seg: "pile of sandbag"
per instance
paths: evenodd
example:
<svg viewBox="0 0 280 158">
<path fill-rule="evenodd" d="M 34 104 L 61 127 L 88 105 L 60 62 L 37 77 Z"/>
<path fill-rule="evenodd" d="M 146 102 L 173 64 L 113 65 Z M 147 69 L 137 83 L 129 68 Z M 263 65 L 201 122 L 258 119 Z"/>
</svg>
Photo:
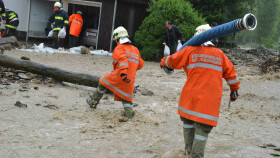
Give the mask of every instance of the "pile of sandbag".
<svg viewBox="0 0 280 158">
<path fill-rule="evenodd" d="M 89 54 L 101 56 L 111 56 L 111 53 L 107 52 L 109 51 L 99 50 L 93 50 L 91 51 L 87 48 L 83 46 L 75 47 L 68 49 L 61 48 L 57 49 L 54 49 L 50 47 L 46 47 L 45 48 L 44 43 L 42 43 L 38 45 L 34 44 L 34 46 L 28 49 L 19 49 L 22 51 L 29 52 L 44 53 L 48 54 L 59 53 L 76 54 Z"/>
</svg>

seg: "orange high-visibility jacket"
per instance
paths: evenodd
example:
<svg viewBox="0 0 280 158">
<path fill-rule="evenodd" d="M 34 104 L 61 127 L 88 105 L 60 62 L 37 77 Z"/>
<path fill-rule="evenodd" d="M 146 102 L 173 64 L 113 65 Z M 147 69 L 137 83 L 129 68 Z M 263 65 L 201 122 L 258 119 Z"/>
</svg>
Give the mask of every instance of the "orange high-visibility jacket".
<svg viewBox="0 0 280 158">
<path fill-rule="evenodd" d="M 113 92 L 114 92 L 116 101 L 120 101 L 120 98 L 124 99 L 124 100 L 132 102 L 133 100 L 133 96 L 134 86 L 136 71 L 141 69 L 144 65 L 144 61 L 142 60 L 138 49 L 132 45 L 128 43 L 122 44 L 118 43 L 118 44 L 114 51 L 112 55 L 113 61 L 113 68 L 114 70 L 110 73 L 106 74 L 104 77 L 99 80 L 101 84 Z M 121 77 L 121 73 L 127 74 L 128 79 L 132 80 L 128 83 L 124 82 Z"/>
<path fill-rule="evenodd" d="M 79 37 L 80 33 L 82 29 L 83 23 L 83 19 L 81 15 L 79 14 L 74 14 L 70 16 L 69 19 L 69 25 L 71 22 L 70 30 L 69 34 L 74 36 Z"/>
<path fill-rule="evenodd" d="M 232 63 L 222 51 L 214 47 L 208 46 L 188 46 L 183 49 L 170 56 L 164 57 L 161 62 L 161 66 L 166 66 L 170 68 L 177 69 L 183 68 L 187 75 L 187 81 L 182 90 L 179 102 L 178 110 L 178 114 L 183 117 L 194 121 L 212 126 L 217 126 L 218 119 L 223 87 L 222 78 L 225 78 L 229 86 L 231 91 L 235 91 L 239 89 L 240 82 L 236 75 L 236 71 Z"/>
</svg>

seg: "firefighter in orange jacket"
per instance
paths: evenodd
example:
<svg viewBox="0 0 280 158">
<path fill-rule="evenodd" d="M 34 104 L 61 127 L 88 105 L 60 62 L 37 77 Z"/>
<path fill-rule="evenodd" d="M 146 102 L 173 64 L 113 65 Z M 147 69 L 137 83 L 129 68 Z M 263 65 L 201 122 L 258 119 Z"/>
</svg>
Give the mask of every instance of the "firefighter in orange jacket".
<svg viewBox="0 0 280 158">
<path fill-rule="evenodd" d="M 99 85 L 93 95 L 88 98 L 87 101 L 91 108 L 96 108 L 100 100 L 107 89 L 111 90 L 115 95 L 115 101 L 122 101 L 124 108 L 124 116 L 131 119 L 134 115 L 133 108 L 133 97 L 134 86 L 136 71 L 141 69 L 144 65 L 144 62 L 141 57 L 137 48 L 133 46 L 128 38 L 128 34 L 127 30 L 123 27 L 119 27 L 113 31 L 113 37 L 117 42 L 117 46 L 114 51 L 112 55 L 113 61 L 113 68 L 114 70 L 110 73 L 106 74 L 104 77 L 99 79 Z"/>
<path fill-rule="evenodd" d="M 82 13 L 81 11 L 78 11 L 77 14 L 74 14 L 69 17 L 69 23 L 71 26 L 70 25 L 70 30 L 69 35 L 70 33 L 69 42 L 69 47 L 72 48 L 70 47 L 75 47 L 77 42 L 83 26 L 83 22 Z"/>
<path fill-rule="evenodd" d="M 238 91 L 240 82 L 236 75 L 236 71 L 232 63 L 222 51 L 214 47 L 214 45 L 209 41 L 200 46 L 188 46 L 170 56 L 164 57 L 161 61 L 161 67 L 167 72 L 171 72 L 175 69 L 179 69 L 183 68 L 187 75 L 188 79 L 181 93 L 178 109 L 178 113 L 183 123 L 183 128 L 185 144 L 185 149 L 191 158 L 195 157 L 204 157 L 204 152 L 208 135 L 213 127 L 217 126 L 218 119 L 223 87 L 222 78 L 225 78 L 231 90 L 230 99 L 231 101 L 235 101 L 238 96 Z M 208 24 L 197 27 L 195 36 L 204 31 L 211 29 L 211 28 Z"/>
</svg>

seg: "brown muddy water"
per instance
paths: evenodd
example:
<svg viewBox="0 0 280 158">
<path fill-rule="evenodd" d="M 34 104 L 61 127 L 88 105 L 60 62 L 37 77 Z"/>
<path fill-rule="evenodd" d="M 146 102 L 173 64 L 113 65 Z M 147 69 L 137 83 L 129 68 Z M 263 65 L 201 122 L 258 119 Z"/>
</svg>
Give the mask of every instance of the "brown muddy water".
<svg viewBox="0 0 280 158">
<path fill-rule="evenodd" d="M 182 124 L 177 113 L 177 106 L 181 90 L 186 80 L 186 76 L 183 71 L 176 71 L 174 75 L 168 77 L 160 70 L 159 63 L 145 62 L 144 68 L 137 73 L 136 85 L 151 90 L 155 95 L 146 97 L 137 91 L 134 102 L 140 105 L 135 108 L 136 116 L 131 120 L 127 120 L 122 117 L 122 104 L 114 101 L 112 95 L 106 95 L 95 111 L 90 109 L 85 100 L 88 92 L 95 89 L 68 84 L 64 85 L 51 83 L 41 84 L 34 82 L 29 82 L 27 91 L 19 91 L 24 83 L 15 83 L 0 89 L 0 158 L 21 157 L 27 158 L 34 157 L 78 157 L 99 158 L 103 157 L 110 158 L 149 158 L 168 157 L 173 158 L 182 157 L 182 150 L 184 149 L 182 129 Z M 240 96 L 238 100 L 232 104 L 231 111 L 227 110 L 227 106 L 230 92 L 225 81 L 224 83 L 222 103 L 218 126 L 212 130 L 209 136 L 205 157 L 216 158 L 231 158 L 235 157 L 246 158 L 267 158 L 279 155 L 280 141 L 280 77 L 258 75 L 255 68 L 236 66 L 241 83 L 239 92 Z M 32 61 L 67 70 L 103 76 L 112 70 L 111 57 L 101 57 L 89 55 L 50 54 L 43 54 L 29 53 L 13 50 L 4 53 L 7 55 L 19 58 L 23 56 L 29 57 Z M 27 108 L 14 106 L 17 101 L 27 105 Z"/>
</svg>

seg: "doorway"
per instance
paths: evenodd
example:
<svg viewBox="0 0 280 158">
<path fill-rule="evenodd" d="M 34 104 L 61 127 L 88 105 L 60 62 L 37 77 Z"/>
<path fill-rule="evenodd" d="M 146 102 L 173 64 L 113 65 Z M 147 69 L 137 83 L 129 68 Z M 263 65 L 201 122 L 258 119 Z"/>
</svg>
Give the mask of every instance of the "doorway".
<svg viewBox="0 0 280 158">
<path fill-rule="evenodd" d="M 78 12 L 76 11 L 81 11 L 83 13 L 82 15 L 84 23 L 82 29 L 80 36 L 78 41 L 79 41 L 78 45 L 81 45 L 92 46 L 96 49 L 97 49 L 98 41 L 99 25 L 100 21 L 101 7 L 97 6 L 92 6 L 80 4 L 70 2 L 68 6 L 68 14 L 70 15 L 75 14 Z"/>
</svg>

